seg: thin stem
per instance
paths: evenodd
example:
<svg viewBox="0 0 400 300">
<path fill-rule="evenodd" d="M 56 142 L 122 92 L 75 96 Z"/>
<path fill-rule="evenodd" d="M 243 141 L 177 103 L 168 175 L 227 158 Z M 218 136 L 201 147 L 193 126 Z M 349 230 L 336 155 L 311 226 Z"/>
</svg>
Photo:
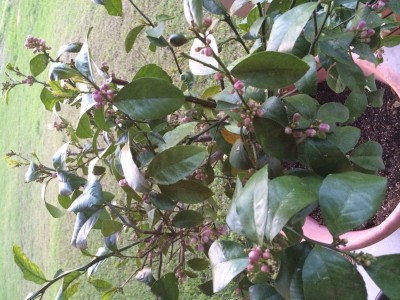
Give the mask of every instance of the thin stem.
<svg viewBox="0 0 400 300">
<path fill-rule="evenodd" d="M 296 2 L 296 0 L 292 0 L 290 5 L 289 10 L 293 8 L 295 6 Z"/>
<path fill-rule="evenodd" d="M 211 129 L 217 126 L 218 126 L 224 122 L 230 117 L 228 116 L 226 116 L 219 121 L 209 126 L 203 130 L 201 131 L 197 134 L 196 135 L 189 138 L 187 144 L 188 145 L 192 144 L 196 139 L 202 135 L 207 132 Z"/>
<path fill-rule="evenodd" d="M 204 62 L 189 55 L 185 53 L 181 53 L 181 56 L 197 62 L 216 71 L 219 72 L 225 73 L 224 72 L 216 67 L 215 67 L 212 65 Z"/>
<path fill-rule="evenodd" d="M 309 51 L 309 55 L 310 53 L 311 55 L 314 50 L 315 46 L 321 35 L 324 27 L 327 21 L 330 14 L 331 6 L 331 2 L 329 2 L 328 6 L 327 13 L 324 19 L 321 27 L 317 35 L 315 36 Z"/>
<path fill-rule="evenodd" d="M 262 32 L 262 34 L 261 39 L 264 50 L 266 49 L 266 39 L 265 22 L 265 18 L 261 26 Z M 257 7 L 258 9 L 259 15 L 261 18 L 265 16 L 264 15 L 262 7 L 260 3 L 257 3 Z"/>
<path fill-rule="evenodd" d="M 170 46 L 168 47 L 173 56 L 174 61 L 177 67 L 179 74 L 182 74 L 182 70 L 177 59 L 176 53 L 175 52 L 173 48 L 173 47 Z"/>
<path fill-rule="evenodd" d="M 331 29 L 333 30 L 341 26 L 351 20 L 355 18 L 355 15 L 352 16 L 345 20 L 340 23 Z"/>
<path fill-rule="evenodd" d="M 249 49 L 248 48 L 241 37 L 233 23 L 230 16 L 228 15 L 226 15 L 224 20 L 229 26 L 230 27 L 237 37 L 238 42 L 241 44 L 246 52 L 247 53 L 249 53 Z"/>
<path fill-rule="evenodd" d="M 129 0 L 129 1 L 132 5 L 138 12 L 146 21 L 150 26 L 155 27 L 154 23 L 138 8 L 132 0 Z"/>
<path fill-rule="evenodd" d="M 97 257 L 85 265 L 63 273 L 55 278 L 51 280 L 40 289 L 29 297 L 28 300 L 32 300 L 39 296 L 40 295 L 44 296 L 43 295 L 48 288 L 61 279 L 65 277 L 74 272 L 86 272 L 89 268 L 90 267 L 106 259 L 117 254 L 116 252 L 110 252 L 110 253 L 100 256 Z M 120 249 L 119 250 L 120 253 L 148 240 L 151 236 L 147 236 L 149 237 L 144 238 L 124 247 Z"/>
<path fill-rule="evenodd" d="M 185 101 L 190 102 L 201 105 L 205 107 L 214 108 L 216 108 L 216 104 L 215 101 L 211 101 L 205 100 L 192 96 L 185 96 Z"/>
</svg>

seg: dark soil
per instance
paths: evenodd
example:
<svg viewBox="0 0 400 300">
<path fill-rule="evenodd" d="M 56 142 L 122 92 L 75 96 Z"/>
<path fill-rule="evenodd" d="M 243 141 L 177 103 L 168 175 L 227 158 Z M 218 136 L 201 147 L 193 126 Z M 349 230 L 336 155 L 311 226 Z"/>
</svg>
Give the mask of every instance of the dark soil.
<svg viewBox="0 0 400 300">
<path fill-rule="evenodd" d="M 400 102 L 398 97 L 390 87 L 377 81 L 377 87 L 385 89 L 383 106 L 379 108 L 368 107 L 362 116 L 351 125 L 361 129 L 360 144 L 370 141 L 375 141 L 380 143 L 383 148 L 383 160 L 385 165 L 385 169 L 378 172 L 378 175 L 385 176 L 388 180 L 388 187 L 385 199 L 382 206 L 374 216 L 364 224 L 356 229 L 359 230 L 369 228 L 376 226 L 383 222 L 395 208 L 400 201 L 400 110 Z M 335 101 L 344 103 L 350 91 L 345 91 L 340 94 L 336 94 L 328 87 L 326 83 L 321 83 L 318 87 L 316 98 L 321 104 L 327 102 Z M 317 209 L 310 215 L 323 224 L 320 211 Z"/>
</svg>

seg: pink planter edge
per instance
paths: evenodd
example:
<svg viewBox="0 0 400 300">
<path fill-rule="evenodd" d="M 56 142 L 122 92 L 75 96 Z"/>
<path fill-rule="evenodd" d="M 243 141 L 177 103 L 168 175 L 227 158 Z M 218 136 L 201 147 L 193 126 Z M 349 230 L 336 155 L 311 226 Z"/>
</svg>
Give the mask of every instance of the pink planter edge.
<svg viewBox="0 0 400 300">
<path fill-rule="evenodd" d="M 346 251 L 357 250 L 374 244 L 382 240 L 390 235 L 400 227 L 400 202 L 395 209 L 384 222 L 377 226 L 366 230 L 354 231 L 348 232 L 340 236 L 340 238 L 349 240 L 346 246 L 342 246 L 341 249 Z M 366 76 L 374 74 L 376 79 L 390 86 L 400 98 L 400 74 L 394 71 L 386 64 L 381 64 L 376 67 L 373 63 L 354 57 L 355 62 L 360 66 Z M 333 239 L 327 227 L 321 225 L 311 217 L 307 217 L 303 229 L 304 235 L 309 238 L 320 242 L 331 243 Z"/>
</svg>

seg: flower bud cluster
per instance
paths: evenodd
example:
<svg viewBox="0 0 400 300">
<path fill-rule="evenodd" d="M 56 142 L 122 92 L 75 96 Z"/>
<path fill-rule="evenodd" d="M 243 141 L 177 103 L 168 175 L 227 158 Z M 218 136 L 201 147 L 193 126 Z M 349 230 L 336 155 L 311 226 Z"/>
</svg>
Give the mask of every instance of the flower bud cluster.
<svg viewBox="0 0 400 300">
<path fill-rule="evenodd" d="M 374 3 L 375 4 L 370 5 L 371 9 L 378 11 L 380 11 L 387 6 L 387 4 L 391 1 L 389 0 L 379 0 Z"/>
<path fill-rule="evenodd" d="M 108 83 L 105 83 L 100 86 L 100 90 L 95 90 L 92 92 L 93 100 L 96 102 L 95 107 L 98 108 L 102 107 L 106 105 L 107 101 L 111 101 L 115 96 L 115 92 L 111 89 Z"/>
<path fill-rule="evenodd" d="M 382 48 L 378 48 L 380 49 L 376 50 L 375 55 L 377 59 L 383 59 L 384 49 Z"/>
<path fill-rule="evenodd" d="M 275 262 L 273 261 L 271 253 L 269 249 L 265 249 L 263 252 L 259 246 L 255 246 L 257 247 L 254 247 L 249 251 L 248 256 L 249 263 L 247 266 L 247 271 L 252 275 L 259 272 L 266 273 L 270 273 L 274 271 L 274 268 Z"/>
<path fill-rule="evenodd" d="M 32 86 L 35 80 L 33 76 L 30 75 L 28 76 L 20 82 L 22 82 L 24 84 L 29 84 L 27 85 Z"/>
<path fill-rule="evenodd" d="M 224 74 L 220 72 L 216 72 L 214 76 L 215 80 L 219 81 L 224 79 Z"/>
<path fill-rule="evenodd" d="M 202 181 L 206 180 L 208 176 L 207 175 L 204 170 L 205 169 L 197 169 L 194 174 L 194 178 L 197 180 Z"/>
<path fill-rule="evenodd" d="M 25 41 L 25 47 L 28 49 L 33 49 L 33 53 L 44 52 L 47 50 L 50 50 L 51 48 L 46 46 L 46 42 L 42 39 L 37 38 L 33 37 L 30 35 L 28 35 Z"/>
<path fill-rule="evenodd" d="M 369 43 L 371 42 L 371 37 L 375 34 L 375 30 L 367 27 L 367 25 L 366 21 L 362 20 L 358 23 L 358 24 L 354 29 L 354 30 L 359 32 L 360 34 L 360 42 Z"/>
<path fill-rule="evenodd" d="M 357 264 L 369 267 L 376 259 L 374 256 L 368 253 L 363 253 L 365 252 L 361 251 L 356 255 L 358 256 L 354 257 L 355 260 Z"/>
<path fill-rule="evenodd" d="M 253 100 L 249 100 L 247 103 L 247 108 L 246 106 L 242 106 L 240 117 L 241 117 L 242 121 L 238 123 L 239 127 L 243 126 L 244 127 L 250 132 L 254 132 L 253 124 L 253 120 L 255 116 L 257 116 L 261 117 L 264 115 L 264 111 L 261 107 L 261 104 Z"/>
<path fill-rule="evenodd" d="M 202 252 L 205 250 L 204 245 L 210 243 L 215 240 L 219 238 L 218 237 L 227 233 L 227 228 L 223 225 L 219 225 L 215 228 L 209 227 L 207 226 L 202 228 L 199 234 L 193 234 L 190 239 L 189 243 L 199 251 Z"/>
<path fill-rule="evenodd" d="M 299 113 L 295 113 L 292 118 L 292 121 L 290 125 L 285 128 L 285 133 L 293 135 L 295 139 L 303 139 L 307 137 L 314 137 L 318 135 L 318 133 L 325 133 L 329 132 L 330 128 L 330 125 L 326 123 L 322 123 L 319 121 L 314 122 L 310 127 L 304 130 L 305 129 L 298 129 L 299 123 L 301 116 Z"/>
<path fill-rule="evenodd" d="M 211 39 L 207 38 L 205 40 L 205 46 L 203 47 L 197 47 L 195 50 L 208 57 L 212 57 L 213 55 L 213 51 L 210 45 L 211 43 Z"/>
</svg>

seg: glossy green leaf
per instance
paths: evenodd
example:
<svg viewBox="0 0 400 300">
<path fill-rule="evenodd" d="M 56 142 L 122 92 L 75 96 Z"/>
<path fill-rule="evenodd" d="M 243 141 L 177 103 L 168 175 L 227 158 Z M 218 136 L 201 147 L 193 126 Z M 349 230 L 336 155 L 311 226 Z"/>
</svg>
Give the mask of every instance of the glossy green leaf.
<svg viewBox="0 0 400 300">
<path fill-rule="evenodd" d="M 37 284 L 43 284 L 47 282 L 48 281 L 45 276 L 43 272 L 41 270 L 36 264 L 29 260 L 29 259 L 18 245 L 13 245 L 13 248 L 14 260 L 23 273 L 25 281 L 26 280 L 31 281 Z"/>
<path fill-rule="evenodd" d="M 205 9 L 213 14 L 218 15 L 223 15 L 227 14 L 227 11 L 223 4 L 222 4 L 220 0 L 203 0 L 203 6 Z"/>
<path fill-rule="evenodd" d="M 353 91 L 362 92 L 364 88 L 366 80 L 364 75 L 361 69 L 358 65 L 351 61 L 350 62 L 340 63 L 342 62 L 337 62 L 336 68 L 337 68 L 338 73 L 342 80 L 346 85 L 348 87 Z"/>
<path fill-rule="evenodd" d="M 330 102 L 323 104 L 318 110 L 316 117 L 316 119 L 320 120 L 325 123 L 335 123 L 337 122 L 342 123 L 347 121 L 349 117 L 349 111 L 347 107 L 340 103 L 334 102 Z"/>
<path fill-rule="evenodd" d="M 269 51 L 290 52 L 306 24 L 310 18 L 313 12 L 317 7 L 318 3 L 313 2 L 299 5 L 291 9 L 277 18 L 273 25 L 270 36 L 269 41 L 267 45 L 267 50 Z"/>
<path fill-rule="evenodd" d="M 282 298 L 279 294 L 272 286 L 264 284 L 258 284 L 250 286 L 249 291 L 249 299 L 252 300 L 282 300 L 285 298 Z"/>
<path fill-rule="evenodd" d="M 319 105 L 317 100 L 305 94 L 300 94 L 292 96 L 291 96 L 284 99 L 285 104 L 288 106 L 288 111 L 290 111 L 290 114 L 294 114 L 296 112 L 300 113 L 300 115 L 309 120 L 315 119 L 315 115 L 317 111 L 317 108 Z"/>
<path fill-rule="evenodd" d="M 136 80 L 142 78 L 156 78 L 165 80 L 171 83 L 172 83 L 172 80 L 168 73 L 164 71 L 161 67 L 155 64 L 149 64 L 140 68 L 132 80 Z"/>
<path fill-rule="evenodd" d="M 31 74 L 35 77 L 41 74 L 46 68 L 49 62 L 49 58 L 44 54 L 42 53 L 37 55 L 31 59 L 30 64 L 30 68 Z"/>
<path fill-rule="evenodd" d="M 366 60 L 372 63 L 377 64 L 378 62 L 377 58 L 375 56 L 373 51 L 369 45 L 365 43 L 358 43 L 353 47 L 352 51 L 358 55 L 359 55 L 360 59 Z"/>
<path fill-rule="evenodd" d="M 138 36 L 145 26 L 143 25 L 139 25 L 131 30 L 126 37 L 125 42 L 125 49 L 128 54 L 131 51 Z"/>
<path fill-rule="evenodd" d="M 111 220 L 104 220 L 103 219 L 101 232 L 103 236 L 107 237 L 113 234 L 122 230 L 123 226 L 123 224 L 117 221 Z"/>
<path fill-rule="evenodd" d="M 63 278 L 61 287 L 60 287 L 56 296 L 55 300 L 65 300 L 65 294 L 70 295 L 72 291 L 68 291 L 70 286 L 72 283 L 74 281 L 82 275 L 82 273 L 77 271 L 74 271 L 72 272 Z M 71 287 L 75 286 L 73 284 L 70 288 L 75 289 Z"/>
<path fill-rule="evenodd" d="M 247 85 L 265 89 L 277 89 L 286 87 L 294 83 L 306 74 L 309 68 L 308 64 L 295 56 L 290 54 L 277 52 L 268 51 L 266 52 L 256 53 L 244 59 L 235 66 L 231 71 L 233 76 L 241 80 Z"/>
<path fill-rule="evenodd" d="M 280 267 L 277 279 L 276 278 L 275 286 L 276 290 L 286 299 L 296 299 L 300 300 L 305 299 L 304 295 L 303 288 L 302 272 L 304 263 L 307 257 L 312 249 L 308 243 L 302 243 L 285 249 L 282 255 Z"/>
<path fill-rule="evenodd" d="M 45 206 L 48 211 L 53 218 L 59 218 L 63 217 L 65 213 L 57 207 L 45 201 Z"/>
<path fill-rule="evenodd" d="M 184 211 L 179 211 L 174 217 L 172 220 L 172 225 L 179 228 L 187 228 L 194 227 L 199 225 L 203 222 L 204 218 L 203 217 L 199 212 L 191 210 L 182 210 Z"/>
<path fill-rule="evenodd" d="M 337 127 L 334 133 L 327 136 L 328 141 L 335 145 L 337 147 L 343 152 L 341 153 L 346 153 L 353 149 L 356 145 L 357 144 L 361 134 L 361 132 L 359 128 L 350 126 L 346 126 L 342 127 Z"/>
<path fill-rule="evenodd" d="M 211 246 L 208 253 L 209 258 L 211 262 L 212 267 L 213 281 L 213 292 L 215 293 L 220 291 L 226 287 L 234 277 L 235 277 L 245 269 L 248 263 L 248 258 L 245 252 L 245 248 L 242 245 L 232 241 L 226 241 L 216 240 Z"/>
<path fill-rule="evenodd" d="M 113 287 L 112 283 L 109 282 L 101 279 L 95 279 L 89 278 L 88 282 L 99 292 L 104 292 L 109 290 Z"/>
<path fill-rule="evenodd" d="M 186 137 L 192 133 L 194 133 L 194 130 L 197 125 L 197 122 L 188 122 L 190 123 L 185 123 L 178 126 L 172 130 L 167 132 L 163 135 L 164 144 L 160 144 L 160 150 L 162 151 L 172 147 L 175 146 Z"/>
<path fill-rule="evenodd" d="M 371 266 L 363 266 L 368 274 L 389 299 L 396 300 L 400 299 L 400 285 L 398 284 L 398 280 L 400 277 L 400 254 L 394 254 L 390 255 L 378 256 L 371 260 Z"/>
<path fill-rule="evenodd" d="M 318 50 L 320 56 L 326 56 L 335 60 L 344 64 L 352 61 L 348 54 L 348 48 L 355 37 L 353 32 L 345 32 L 343 33 L 333 34 L 324 36 L 319 39 L 318 44 Z M 324 67 L 328 68 L 330 65 Z"/>
<path fill-rule="evenodd" d="M 102 294 L 101 300 L 111 300 L 114 296 L 119 290 L 119 288 L 115 287 L 107 291 Z"/>
<path fill-rule="evenodd" d="M 53 166 L 56 170 L 63 169 L 65 161 L 65 160 L 67 156 L 68 147 L 70 142 L 67 142 L 58 149 L 56 153 L 55 152 L 52 159 L 53 161 Z"/>
<path fill-rule="evenodd" d="M 274 121 L 282 126 L 286 126 L 288 117 L 286 111 L 286 109 L 281 99 L 277 97 L 273 96 L 265 100 L 265 101 L 261 106 L 264 112 L 264 113 L 262 117 L 265 118 L 270 119 Z"/>
<path fill-rule="evenodd" d="M 210 280 L 198 285 L 199 290 L 204 294 L 207 296 L 212 296 L 214 294 L 213 289 L 213 284 L 212 280 Z"/>
<path fill-rule="evenodd" d="M 40 98 L 47 111 L 52 111 L 58 100 L 52 93 L 48 88 L 44 87 L 40 95 Z"/>
<path fill-rule="evenodd" d="M 236 179 L 236 184 L 234 193 L 232 197 L 232 202 L 229 210 L 226 217 L 226 222 L 229 227 L 232 231 L 238 233 L 236 234 L 244 235 L 244 232 L 243 227 L 240 221 L 240 218 L 237 211 L 236 202 L 238 198 L 238 195 L 240 195 L 243 188 L 242 184 L 239 178 Z"/>
<path fill-rule="evenodd" d="M 321 139 L 312 139 L 308 138 L 305 142 L 305 155 L 308 164 L 312 169 L 316 173 L 321 176 L 325 176 L 332 173 L 336 173 L 351 170 L 351 165 L 349 161 L 339 148 L 329 141 Z"/>
<path fill-rule="evenodd" d="M 302 78 L 295 83 L 296 88 L 301 92 L 303 93 L 310 94 L 312 95 L 316 93 L 318 80 L 317 73 L 317 65 L 314 56 L 310 55 L 305 56 L 301 59 L 308 64 L 309 68 L 309 69 Z"/>
<path fill-rule="evenodd" d="M 189 24 L 190 25 L 192 25 L 192 22 L 198 26 L 200 28 L 202 27 L 203 19 L 203 0 L 183 0 L 184 15 L 186 20 Z"/>
<path fill-rule="evenodd" d="M 208 187 L 202 184 L 195 181 L 187 180 L 182 180 L 174 184 L 168 185 L 159 185 L 161 192 L 176 202 L 180 202 L 189 204 L 193 204 L 200 203 L 206 200 L 211 197 L 212 197 L 213 193 Z"/>
<path fill-rule="evenodd" d="M 367 299 L 367 294 L 364 281 L 354 266 L 345 258 L 340 254 L 334 251 L 320 246 L 316 246 L 307 257 L 304 264 L 302 274 L 305 299 L 315 300 L 320 299 L 325 299 L 340 300 L 344 299 L 359 300 L 363 300 Z"/>
<path fill-rule="evenodd" d="M 65 171 L 58 171 L 57 178 L 59 182 L 59 194 L 65 196 L 72 194 L 74 190 L 75 190 L 81 186 L 86 183 L 86 179 L 83 178 L 73 173 Z"/>
<path fill-rule="evenodd" d="M 237 139 L 235 143 L 232 146 L 231 151 L 229 155 L 229 162 L 231 165 L 233 167 L 240 170 L 247 170 L 253 167 L 253 165 L 250 159 L 248 151 L 246 148 L 246 146 L 241 139 Z"/>
<path fill-rule="evenodd" d="M 393 36 L 388 36 L 384 37 L 381 41 L 381 45 L 385 47 L 394 47 L 400 44 L 400 36 L 396 35 L 391 35 Z"/>
<path fill-rule="evenodd" d="M 196 271 L 202 271 L 208 268 L 209 264 L 209 262 L 207 259 L 201 258 L 195 258 L 191 259 L 186 262 L 188 266 L 192 269 Z"/>
<path fill-rule="evenodd" d="M 25 174 L 25 182 L 27 183 L 33 181 L 35 181 L 38 177 L 39 179 L 40 173 L 39 168 L 37 164 L 35 164 L 32 160 L 29 165 L 28 169 Z"/>
<path fill-rule="evenodd" d="M 151 287 L 151 291 L 155 294 L 161 299 L 159 300 L 177 300 L 179 296 L 178 280 L 177 279 L 174 274 L 175 273 L 168 273 L 164 275 L 154 283 Z"/>
<path fill-rule="evenodd" d="M 183 93 L 176 87 L 165 80 L 154 78 L 142 78 L 133 81 L 120 90 L 114 101 L 114 105 L 120 110 L 134 119 L 148 119 L 152 120 L 164 117 L 180 108 L 183 104 L 185 100 Z"/>
<path fill-rule="evenodd" d="M 320 208 L 325 222 L 330 232 L 335 236 L 342 234 L 357 227 L 374 215 L 380 206 L 384 198 L 387 184 L 387 178 L 355 172 L 346 172 L 344 173 L 328 175 L 323 182 L 320 190 L 319 199 Z"/>
<path fill-rule="evenodd" d="M 100 108 L 99 108 L 94 111 L 94 121 L 99 130 L 108 131 L 110 131 L 110 126 L 106 120 L 105 117 L 104 109 Z"/>
<path fill-rule="evenodd" d="M 84 114 L 80 116 L 76 130 L 76 136 L 82 139 L 91 138 L 93 137 L 93 132 L 91 126 L 90 118 L 88 114 L 84 113 Z"/>
<path fill-rule="evenodd" d="M 175 207 L 175 203 L 168 197 L 165 195 L 157 193 L 150 193 L 150 197 L 149 198 L 153 205 L 161 210 L 169 210 L 174 208 Z"/>
<path fill-rule="evenodd" d="M 134 190 L 138 192 L 144 193 L 150 191 L 150 186 L 137 166 L 134 160 L 133 160 L 129 144 L 127 144 L 121 149 L 120 156 L 120 160 L 123 172 L 126 180 L 129 186 Z"/>
<path fill-rule="evenodd" d="M 68 210 L 76 213 L 81 212 L 93 210 L 97 210 L 103 202 L 102 192 L 102 188 L 100 182 L 96 179 L 91 179 L 86 185 L 83 192 L 71 205 Z"/>
<path fill-rule="evenodd" d="M 349 122 L 353 122 L 362 115 L 365 110 L 367 107 L 367 98 L 365 94 L 365 93 L 353 91 L 350 94 L 346 100 L 345 105 L 349 110 Z"/>
<path fill-rule="evenodd" d="M 87 34 L 86 39 L 81 49 L 77 55 L 75 59 L 75 66 L 78 71 L 86 78 L 90 81 L 92 82 L 94 81 L 93 76 L 93 74 L 91 62 L 91 56 L 88 44 L 88 40 L 92 27 L 88 30 Z"/>
<path fill-rule="evenodd" d="M 65 53 L 78 53 L 81 49 L 83 45 L 83 43 L 77 42 L 73 43 L 71 43 L 64 45 L 59 49 L 56 60 L 58 60 L 64 52 Z"/>
<path fill-rule="evenodd" d="M 358 146 L 351 154 L 350 160 L 356 164 L 364 169 L 369 170 L 375 171 L 379 170 L 383 170 L 385 167 L 382 157 L 383 150 L 382 147 L 379 143 L 373 141 L 369 141 L 365 143 Z"/>
<path fill-rule="evenodd" d="M 378 108 L 382 107 L 384 100 L 384 95 L 385 89 L 379 89 L 379 90 L 367 92 L 367 98 L 368 104 L 372 106 L 373 107 Z"/>
<path fill-rule="evenodd" d="M 52 63 L 49 69 L 49 79 L 52 81 L 58 81 L 58 80 L 74 78 L 74 79 L 78 78 L 83 79 L 79 73 L 68 65 L 63 63 Z"/>
<path fill-rule="evenodd" d="M 337 70 L 336 65 L 334 65 L 328 70 L 327 74 L 326 81 L 330 89 L 336 93 L 341 93 L 345 90 L 346 86 L 342 79 L 339 75 Z"/>
<path fill-rule="evenodd" d="M 294 215 L 309 205 L 317 201 L 319 196 L 311 189 L 299 178 L 295 176 L 281 176 L 274 179 L 269 182 L 268 199 L 268 210 L 267 208 L 265 235 L 268 240 L 272 241 L 274 238 Z"/>
<path fill-rule="evenodd" d="M 297 158 L 297 149 L 296 142 L 293 136 L 289 135 L 284 132 L 284 127 L 272 120 L 257 117 L 253 119 L 254 124 L 255 134 L 262 148 L 266 154 L 273 156 L 279 159 L 293 160 Z"/>
<path fill-rule="evenodd" d="M 101 210 L 98 210 L 92 214 L 87 216 L 82 212 L 78 212 L 75 223 L 71 241 L 71 245 L 81 250 L 83 250 L 87 248 L 87 236 L 98 220 L 100 216 Z"/>
<path fill-rule="evenodd" d="M 193 173 L 202 163 L 206 157 L 207 153 L 204 148 L 196 146 L 191 146 L 180 145 L 168 149 L 156 155 L 150 163 L 147 172 L 148 177 L 154 182 L 162 185 L 173 184 Z"/>
<path fill-rule="evenodd" d="M 109 15 L 114 16 L 122 16 L 123 9 L 121 0 L 102 0 L 104 1 L 104 5 Z"/>
<path fill-rule="evenodd" d="M 269 180 L 268 177 L 268 166 L 264 166 L 264 167 L 251 176 L 241 192 L 237 195 L 237 199 L 232 200 L 236 202 L 236 209 L 243 229 L 243 233 L 248 239 L 257 244 L 262 245 L 264 239 L 265 227 L 267 223 L 268 207 Z"/>
</svg>

